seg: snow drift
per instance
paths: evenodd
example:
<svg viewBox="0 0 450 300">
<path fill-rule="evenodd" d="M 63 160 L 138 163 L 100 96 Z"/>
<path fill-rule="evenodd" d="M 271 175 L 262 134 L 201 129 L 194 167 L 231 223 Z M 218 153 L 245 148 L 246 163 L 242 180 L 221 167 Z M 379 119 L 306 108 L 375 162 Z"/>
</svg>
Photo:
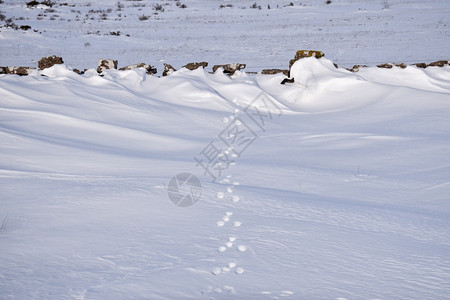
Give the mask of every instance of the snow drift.
<svg viewBox="0 0 450 300">
<path fill-rule="evenodd" d="M 450 67 L 419 69 L 415 67 L 386 69 L 368 68 L 355 74 L 343 69 L 336 69 L 330 60 L 301 59 L 291 68 L 295 84 L 280 85 L 283 75 L 250 75 L 239 71 L 232 78 L 220 73 L 210 74 L 201 69 L 191 71 L 183 69 L 163 79 L 146 75 L 144 69 L 125 71 L 107 70 L 101 78 L 93 69 L 80 76 L 61 64 L 26 77 L 0 76 L 0 175 L 1 185 L 0 220 L 7 220 L 0 233 L 0 291 L 5 298 L 87 299 L 260 298 L 290 297 L 297 298 L 445 298 L 449 293 L 450 269 L 450 182 Z M 194 160 L 213 142 L 228 151 L 221 141 L 221 133 L 240 117 L 254 133 L 254 142 L 225 168 L 215 183 Z M 181 172 L 194 173 L 203 183 L 203 197 L 190 208 L 179 208 L 168 200 L 166 186 L 171 177 Z M 264 127 L 257 126 L 244 117 L 261 109 L 254 101 L 262 92 L 277 109 L 266 115 Z"/>
</svg>

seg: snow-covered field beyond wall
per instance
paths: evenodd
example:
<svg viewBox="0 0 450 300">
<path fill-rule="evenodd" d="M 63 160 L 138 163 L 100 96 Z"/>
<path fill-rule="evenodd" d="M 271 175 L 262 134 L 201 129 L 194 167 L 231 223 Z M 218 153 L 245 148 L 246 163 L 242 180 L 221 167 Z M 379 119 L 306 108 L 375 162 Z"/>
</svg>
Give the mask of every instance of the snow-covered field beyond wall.
<svg viewBox="0 0 450 300">
<path fill-rule="evenodd" d="M 163 1 L 157 0 L 131 1 L 93 1 L 89 0 L 73 1 L 53 1 L 67 6 L 55 5 L 51 8 L 41 5 L 34 8 L 27 8 L 24 1 L 5 0 L 0 6 L 1 13 L 18 25 L 28 25 L 33 28 L 28 31 L 15 31 L 9 28 L 0 28 L 0 66 L 24 65 L 33 67 L 41 57 L 52 55 L 62 56 L 68 65 L 79 69 L 96 67 L 97 59 L 104 58 L 118 59 L 121 66 L 142 62 L 154 65 L 160 70 L 164 61 L 178 68 L 192 61 L 207 61 L 212 65 L 238 62 L 247 64 L 247 71 L 259 71 L 266 68 L 288 68 L 288 62 L 298 49 L 314 49 L 323 51 L 329 59 L 342 66 L 350 67 L 356 64 L 374 65 L 387 62 L 406 63 L 429 62 L 449 58 L 450 22 L 450 2 L 446 0 L 375 1 L 371 0 L 333 0 L 328 6 L 323 0 L 257 1 L 230 0 L 226 1 L 198 0 Z M 249 8 L 255 3 L 262 9 Z M 159 3 L 164 11 L 154 9 Z M 233 7 L 219 8 L 221 4 Z M 149 18 L 141 21 L 140 16 Z M 188 7 L 180 8 L 182 3 Z M 119 32 L 120 36 L 110 34 Z"/>
<path fill-rule="evenodd" d="M 153 1 L 121 1 L 126 19 L 102 21 L 76 22 L 70 9 L 86 11 L 108 5 L 113 9 L 108 18 L 116 17 L 115 2 L 77 2 L 75 7 L 56 5 L 55 10 L 65 21 L 40 20 L 32 16 L 45 8 L 25 9 L 24 2 L 6 1 L 0 5 L 2 14 L 31 17 L 20 21 L 44 33 L 0 28 L 0 65 L 35 65 L 34 60 L 50 54 L 62 55 L 67 64 L 33 72 L 30 76 L 0 75 L 0 299 L 423 299 L 450 299 L 450 67 L 364 68 L 355 74 L 332 64 L 429 61 L 448 58 L 448 1 L 388 1 L 388 8 L 380 1 L 333 1 L 328 6 L 321 1 L 294 1 L 294 7 L 258 2 L 262 9 L 250 9 L 251 1 L 180 1 L 188 6 L 180 9 L 172 0 L 164 11 L 142 22 L 136 16 L 153 13 Z M 231 78 L 219 71 L 182 69 L 166 77 L 149 76 L 141 69 L 127 71 L 107 70 L 100 77 L 94 68 L 100 55 L 119 59 L 121 65 L 144 61 L 151 64 L 162 59 L 178 67 L 190 61 L 207 60 L 212 64 L 240 61 L 257 71 L 267 66 L 287 68 L 288 61 L 301 47 L 323 49 L 328 58 L 307 58 L 295 62 L 291 73 L 296 83 L 279 84 L 286 76 L 250 74 L 238 70 Z M 168 197 L 168 184 L 175 175 L 189 172 L 199 179 L 203 188 L 199 201 L 190 207 L 175 206 Z M 86 35 L 87 30 L 120 31 L 131 36 Z M 74 74 L 71 67 L 92 67 L 83 75 Z M 182 185 L 182 193 L 198 192 Z M 219 4 L 233 4 L 232 8 L 218 9 Z M 216 181 L 201 167 L 206 165 Z M 146 4 L 141 11 L 132 4 Z M 183 48 L 195 36 L 192 45 Z"/>
</svg>

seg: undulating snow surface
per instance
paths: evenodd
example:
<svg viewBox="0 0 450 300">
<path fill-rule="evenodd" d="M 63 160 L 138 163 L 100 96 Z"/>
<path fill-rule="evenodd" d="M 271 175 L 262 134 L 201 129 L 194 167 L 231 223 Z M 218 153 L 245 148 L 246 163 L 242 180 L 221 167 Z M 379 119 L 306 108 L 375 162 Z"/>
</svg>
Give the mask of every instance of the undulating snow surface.
<svg viewBox="0 0 450 300">
<path fill-rule="evenodd" d="M 143 69 L 121 72 L 107 70 L 102 78 L 92 69 L 80 77 L 63 64 L 25 77 L 0 75 L 0 242 L 0 299 L 323 299 L 446 299 L 450 293 L 450 67 L 421 69 L 414 67 L 386 69 L 368 68 L 357 73 L 335 68 L 330 60 L 310 58 L 298 61 L 291 72 L 297 83 L 280 86 L 283 75 L 250 75 L 238 71 L 232 79 L 219 72 L 212 74 L 200 69 L 193 71 L 183 69 L 166 78 L 148 77 Z M 201 180 L 203 191 L 200 200 L 193 206 L 181 208 L 169 201 L 167 186 L 172 177 L 183 172 L 192 173 Z M 207 161 L 205 154 L 216 154 L 213 149 L 221 149 L 221 169 L 209 169 L 216 178 L 215 182 L 194 159 Z"/>
</svg>

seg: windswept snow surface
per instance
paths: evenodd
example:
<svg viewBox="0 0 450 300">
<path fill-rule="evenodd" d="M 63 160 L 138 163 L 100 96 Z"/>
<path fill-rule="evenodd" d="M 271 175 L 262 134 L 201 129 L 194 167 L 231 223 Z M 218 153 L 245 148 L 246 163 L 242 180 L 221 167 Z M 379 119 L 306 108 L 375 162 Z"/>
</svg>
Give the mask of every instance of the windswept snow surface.
<svg viewBox="0 0 450 300">
<path fill-rule="evenodd" d="M 232 78 L 219 73 L 183 69 L 163 78 L 147 76 L 142 69 L 120 72 L 112 70 L 99 77 L 93 69 L 79 77 L 63 64 L 25 77 L 0 75 L 0 225 L 0 298 L 7 299 L 446 299 L 450 290 L 450 67 L 419 69 L 415 67 L 386 69 L 368 68 L 357 73 L 335 68 L 330 60 L 312 58 L 298 61 L 291 71 L 297 82 L 290 85 L 280 85 L 283 75 L 249 75 L 240 71 Z M 168 198 L 167 185 L 172 177 L 181 172 L 192 173 L 202 181 L 203 191 L 200 201 L 186 209 L 176 206 Z M 233 147 L 224 157 L 230 158 L 215 182 L 196 162 L 211 144 L 222 150 Z M 243 127 L 248 135 L 241 139 Z"/>
</svg>

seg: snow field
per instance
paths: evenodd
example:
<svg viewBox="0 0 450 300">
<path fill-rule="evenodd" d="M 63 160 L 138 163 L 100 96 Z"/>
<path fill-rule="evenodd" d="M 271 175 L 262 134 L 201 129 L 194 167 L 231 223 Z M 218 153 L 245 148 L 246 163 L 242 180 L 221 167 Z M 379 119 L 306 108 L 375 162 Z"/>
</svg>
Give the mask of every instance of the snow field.
<svg viewBox="0 0 450 300">
<path fill-rule="evenodd" d="M 3 297 L 21 299 L 112 299 L 285 298 L 442 299 L 449 295 L 450 245 L 449 201 L 450 151 L 450 67 L 421 69 L 414 67 L 386 69 L 369 68 L 355 74 L 334 67 L 328 59 L 304 59 L 295 64 L 292 71 L 297 83 L 281 86 L 282 75 L 250 75 L 240 71 L 232 78 L 220 73 L 210 74 L 203 70 L 180 70 L 165 78 L 147 76 L 143 70 L 121 72 L 110 70 L 101 78 L 93 69 L 80 77 L 63 64 L 25 77 L 0 75 L 0 178 L 1 186 L 0 219 L 8 218 L 8 224 L 0 233 L 0 288 Z M 259 136 L 240 154 L 214 183 L 193 160 L 211 142 L 220 143 L 219 133 L 239 119 Z M 203 192 L 201 200 L 189 208 L 176 207 L 167 197 L 167 182 L 179 172 L 190 172 L 202 180 Z M 261 128 L 244 111 L 252 104 L 251 113 L 264 110 L 253 101 L 262 94 L 270 105 L 271 113 Z M 222 149 L 232 155 L 239 145 L 222 145 Z"/>
<path fill-rule="evenodd" d="M 246 70 L 258 72 L 268 68 L 287 69 L 289 60 L 299 49 L 312 49 L 321 50 L 335 63 L 347 67 L 357 64 L 375 65 L 385 63 L 427 63 L 448 58 L 448 48 L 450 3 L 446 0 L 410 1 L 334 0 L 329 6 L 323 1 L 310 0 L 272 1 L 256 1 L 260 9 L 250 9 L 255 1 L 238 1 L 180 0 L 188 7 L 183 9 L 176 6 L 176 1 L 147 0 L 143 1 L 95 1 L 85 0 L 70 2 L 65 6 L 27 8 L 24 1 L 4 1 L 0 8 L 6 19 L 13 18 L 14 24 L 31 26 L 32 30 L 26 31 L 0 28 L 0 66 L 35 66 L 40 58 L 55 54 L 62 57 L 67 65 L 80 69 L 96 67 L 98 59 L 118 59 L 120 67 L 141 62 L 156 66 L 161 74 L 165 62 L 177 68 L 194 61 L 208 61 L 210 69 L 213 65 L 238 62 L 247 64 Z M 164 12 L 153 9 L 158 3 L 163 6 Z M 140 16 L 147 16 L 148 20 L 140 21 Z M 220 9 L 221 4 L 233 7 Z M 118 2 L 124 7 L 119 10 Z"/>
</svg>

